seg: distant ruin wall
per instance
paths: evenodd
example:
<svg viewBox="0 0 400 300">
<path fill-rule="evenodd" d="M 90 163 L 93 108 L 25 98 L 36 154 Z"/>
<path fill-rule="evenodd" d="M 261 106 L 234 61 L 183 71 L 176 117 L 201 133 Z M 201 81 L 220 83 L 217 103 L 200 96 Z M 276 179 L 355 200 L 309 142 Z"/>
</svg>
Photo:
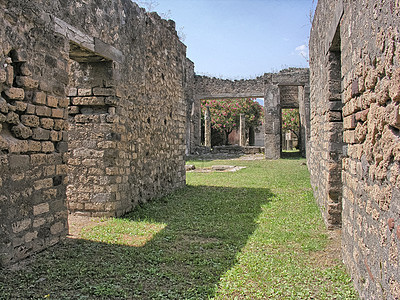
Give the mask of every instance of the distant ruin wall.
<svg viewBox="0 0 400 300">
<path fill-rule="evenodd" d="M 363 299 L 400 299 L 400 271 L 399 267 L 400 249 L 400 133 L 399 103 L 400 99 L 400 1 L 337 1 L 319 0 L 317 7 L 311 32 L 310 47 L 311 125 L 308 161 L 314 193 L 320 205 L 327 225 L 331 227 L 342 226 L 343 241 L 342 246 L 344 261 L 350 272 L 356 287 Z"/>
<path fill-rule="evenodd" d="M 0 107 L 0 265 L 15 261 L 55 243 L 68 232 L 67 217 L 68 211 L 91 216 L 118 216 L 132 209 L 137 203 L 161 196 L 185 185 L 185 145 L 186 99 L 191 95 L 185 95 L 186 48 L 178 39 L 173 22 L 162 20 L 157 14 L 149 14 L 129 0 L 102 1 L 100 7 L 95 0 L 58 1 L 50 0 L 27 1 L 0 1 L 0 86 L 1 90 Z"/>
<path fill-rule="evenodd" d="M 232 80 L 196 75 L 195 78 L 195 93 L 198 99 L 214 98 L 233 98 L 248 97 L 259 98 L 264 96 L 264 77 L 262 76 L 252 79 Z"/>
<path fill-rule="evenodd" d="M 194 87 L 195 105 L 199 118 L 201 117 L 200 102 L 203 99 L 230 98 L 264 98 L 264 107 L 265 117 L 262 130 L 264 134 L 265 154 L 267 159 L 276 159 L 280 157 L 281 149 L 281 108 L 300 108 L 299 111 L 302 121 L 308 122 L 309 118 L 309 99 L 308 95 L 309 77 L 309 73 L 308 69 L 302 68 L 289 68 L 276 73 L 267 73 L 254 79 L 232 80 L 203 76 L 195 75 Z M 305 146 L 306 138 L 304 124 L 301 129 L 301 140 L 300 147 L 303 154 L 305 153 Z M 192 153 L 201 142 L 197 139 L 195 144 L 192 148 Z M 197 128 L 201 129 L 201 125 Z"/>
</svg>

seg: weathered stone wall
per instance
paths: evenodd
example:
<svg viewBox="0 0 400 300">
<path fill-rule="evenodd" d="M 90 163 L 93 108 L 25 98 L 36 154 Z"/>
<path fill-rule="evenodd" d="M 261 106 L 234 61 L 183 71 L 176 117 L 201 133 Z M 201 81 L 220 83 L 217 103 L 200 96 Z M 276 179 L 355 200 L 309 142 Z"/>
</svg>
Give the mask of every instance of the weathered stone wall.
<svg viewBox="0 0 400 300">
<path fill-rule="evenodd" d="M 49 0 L 28 1 L 16 0 L 12 1 L 0 1 L 0 67 L 0 163 L 0 260 L 3 265 L 17 260 L 57 242 L 67 234 L 67 201 L 71 212 L 89 215 L 120 215 L 130 210 L 138 202 L 161 196 L 185 184 L 185 172 L 184 168 L 186 101 L 191 95 L 185 95 L 186 48 L 178 39 L 173 22 L 162 20 L 157 14 L 148 14 L 129 0 L 102 1 L 100 6 L 96 0 L 57 1 Z"/>
<path fill-rule="evenodd" d="M 321 206 L 328 225 L 342 225 L 343 240 L 342 245 L 344 261 L 350 271 L 355 285 L 363 299 L 400 299 L 400 272 L 399 268 L 400 248 L 400 195 L 399 191 L 400 157 L 399 111 L 400 91 L 400 1 L 335 1 L 319 0 L 311 32 L 310 47 L 311 114 L 311 133 L 308 160 L 315 195 Z"/>
<path fill-rule="evenodd" d="M 229 98 L 252 97 L 256 98 L 264 96 L 264 77 L 262 76 L 255 78 L 257 79 L 237 80 L 219 79 L 219 78 L 203 76 L 195 75 L 195 94 L 198 99 Z"/>
</svg>

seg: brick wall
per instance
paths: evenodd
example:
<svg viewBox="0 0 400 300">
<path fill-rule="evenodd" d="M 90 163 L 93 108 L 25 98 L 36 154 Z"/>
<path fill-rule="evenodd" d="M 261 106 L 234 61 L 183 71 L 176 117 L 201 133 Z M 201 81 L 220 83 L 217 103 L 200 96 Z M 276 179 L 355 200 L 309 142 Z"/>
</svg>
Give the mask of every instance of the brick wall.
<svg viewBox="0 0 400 300">
<path fill-rule="evenodd" d="M 350 271 L 355 285 L 363 299 L 400 299 L 400 272 L 399 268 L 400 232 L 400 195 L 399 191 L 400 167 L 400 140 L 398 115 L 400 96 L 400 46 L 399 25 L 400 3 L 396 1 L 366 1 L 319 1 L 312 27 L 310 45 L 311 117 L 311 136 L 308 160 L 315 195 L 321 207 L 328 226 L 342 226 L 343 241 L 342 245 L 344 261 Z"/>
<path fill-rule="evenodd" d="M 103 1 L 100 8 L 95 1 L 57 1 L 49 0 L 29 1 L 18 0 L 0 3 L 0 86 L 1 90 L 0 109 L 0 264 L 8 264 L 55 243 L 67 235 L 67 211 L 86 215 L 118 216 L 132 209 L 137 203 L 156 198 L 185 185 L 185 171 L 184 167 L 186 103 L 184 88 L 186 84 L 186 48 L 178 39 L 173 21 L 165 21 L 155 14 L 149 14 L 130 1 Z"/>
</svg>

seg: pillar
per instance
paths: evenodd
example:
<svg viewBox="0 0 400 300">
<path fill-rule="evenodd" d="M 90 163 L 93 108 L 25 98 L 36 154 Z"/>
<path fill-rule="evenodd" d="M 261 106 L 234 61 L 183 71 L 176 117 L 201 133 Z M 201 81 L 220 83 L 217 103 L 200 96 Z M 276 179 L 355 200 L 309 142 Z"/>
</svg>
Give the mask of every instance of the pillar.
<svg viewBox="0 0 400 300">
<path fill-rule="evenodd" d="M 265 91 L 264 104 L 265 120 L 264 124 L 265 128 L 265 159 L 279 159 L 281 155 L 281 120 L 280 97 L 280 93 L 279 86 L 274 84 L 267 84 Z"/>
<path fill-rule="evenodd" d="M 206 106 L 205 115 L 205 141 L 204 145 L 207 147 L 211 147 L 211 120 L 210 111 L 208 106 Z"/>
<path fill-rule="evenodd" d="M 242 146 L 246 146 L 246 133 L 245 120 L 245 116 L 244 114 L 240 114 L 240 123 L 239 132 L 240 136 L 239 139 L 239 145 Z"/>
</svg>

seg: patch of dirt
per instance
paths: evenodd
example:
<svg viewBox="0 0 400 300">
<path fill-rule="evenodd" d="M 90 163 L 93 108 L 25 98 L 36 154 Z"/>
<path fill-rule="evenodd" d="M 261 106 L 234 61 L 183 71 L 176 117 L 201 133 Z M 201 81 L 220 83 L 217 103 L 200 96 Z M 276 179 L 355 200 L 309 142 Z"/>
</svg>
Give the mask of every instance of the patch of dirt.
<svg viewBox="0 0 400 300">
<path fill-rule="evenodd" d="M 102 224 L 100 223 L 104 223 L 104 218 L 96 217 L 92 217 L 73 215 L 75 214 L 69 214 L 68 217 L 69 230 L 69 234 L 68 237 L 71 238 L 75 239 L 80 238 L 80 235 L 83 228 L 91 228 Z"/>
<path fill-rule="evenodd" d="M 311 262 L 323 268 L 328 268 L 337 265 L 337 261 L 342 261 L 341 248 L 341 229 L 335 229 L 337 230 L 332 230 L 328 232 L 328 244 L 324 250 L 311 253 Z"/>
</svg>

